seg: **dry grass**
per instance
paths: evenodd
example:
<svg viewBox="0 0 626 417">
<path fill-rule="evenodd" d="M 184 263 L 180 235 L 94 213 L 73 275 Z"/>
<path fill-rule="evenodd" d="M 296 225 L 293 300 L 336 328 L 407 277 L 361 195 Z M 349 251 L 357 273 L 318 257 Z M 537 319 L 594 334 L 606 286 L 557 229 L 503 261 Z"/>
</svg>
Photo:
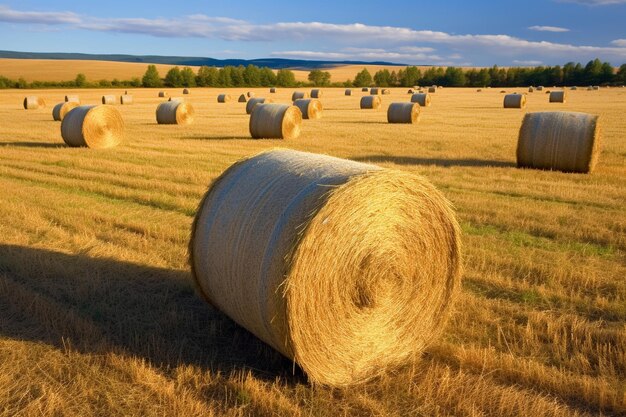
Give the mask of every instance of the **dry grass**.
<svg viewBox="0 0 626 417">
<path fill-rule="evenodd" d="M 348 98 L 342 89 L 325 89 L 323 119 L 303 121 L 301 137 L 292 141 L 250 140 L 244 103 L 216 103 L 217 90 L 195 89 L 190 101 L 196 110 L 195 124 L 183 126 L 156 125 L 153 110 L 160 101 L 155 90 L 133 90 L 134 106 L 120 106 L 126 126 L 126 143 L 107 151 L 65 147 L 49 109 L 23 111 L 21 90 L 0 92 L 0 240 L 0 416 L 53 415 L 377 415 L 535 416 L 620 415 L 626 414 L 626 221 L 624 215 L 626 164 L 626 92 L 621 90 L 571 91 L 565 104 L 549 104 L 547 95 L 529 95 L 526 110 L 513 112 L 505 110 L 498 90 L 446 89 L 437 92 L 431 107 L 422 109 L 419 125 L 387 125 L 386 108 L 392 101 L 408 101 L 405 89 L 394 89 L 380 110 L 360 111 L 360 92 Z M 292 365 L 225 317 L 210 309 L 193 291 L 186 262 L 190 226 L 197 205 L 209 182 L 236 160 L 277 145 L 378 164 L 424 174 L 455 204 L 463 231 L 465 274 L 460 300 L 440 343 L 430 347 L 420 362 L 364 386 L 341 390 L 310 386 L 299 370 L 292 376 Z M 593 175 L 515 169 L 517 133 L 525 112 L 560 109 L 601 114 L 605 148 Z M 62 101 L 66 91 L 32 91 L 50 103 Z M 80 90 L 83 104 L 98 103 L 103 90 Z M 280 89 L 273 100 L 289 104 L 292 90 Z"/>
</svg>

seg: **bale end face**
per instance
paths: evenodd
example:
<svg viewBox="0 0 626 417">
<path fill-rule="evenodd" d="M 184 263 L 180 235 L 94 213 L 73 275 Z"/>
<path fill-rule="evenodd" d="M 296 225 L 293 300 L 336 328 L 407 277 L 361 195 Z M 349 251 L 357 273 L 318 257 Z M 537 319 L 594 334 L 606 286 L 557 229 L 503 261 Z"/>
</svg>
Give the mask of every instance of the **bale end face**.
<svg viewBox="0 0 626 417">
<path fill-rule="evenodd" d="M 302 114 L 302 119 L 320 119 L 322 116 L 323 107 L 321 102 L 316 99 L 299 99 L 294 102 L 294 106 L 298 107 Z"/>
<path fill-rule="evenodd" d="M 96 106 L 79 106 L 74 108 L 66 114 L 62 121 L 61 128 L 62 138 L 68 146 L 75 147 L 87 147 L 97 149 L 111 148 L 122 142 L 124 135 L 124 123 L 121 114 L 115 107 L 106 105 L 100 105 Z"/>
</svg>

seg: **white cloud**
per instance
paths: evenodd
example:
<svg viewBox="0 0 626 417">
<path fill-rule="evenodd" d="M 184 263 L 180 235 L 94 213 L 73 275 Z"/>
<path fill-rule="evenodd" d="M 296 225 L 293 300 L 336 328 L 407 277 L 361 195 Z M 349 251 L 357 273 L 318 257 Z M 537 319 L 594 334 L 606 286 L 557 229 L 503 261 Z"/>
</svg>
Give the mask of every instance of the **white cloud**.
<svg viewBox="0 0 626 417">
<path fill-rule="evenodd" d="M 420 53 L 406 53 L 400 50 L 404 48 L 398 48 L 398 50 L 394 50 L 370 48 L 357 48 L 349 47 L 341 49 L 339 52 L 314 51 L 300 50 L 276 51 L 271 53 L 272 56 L 288 58 L 305 59 L 336 60 L 365 61 L 388 61 L 400 63 L 429 63 L 452 62 L 437 55 Z M 433 50 L 431 47 L 426 49 Z"/>
<path fill-rule="evenodd" d="M 80 18 L 77 14 L 70 12 L 30 12 L 16 11 L 4 6 L 0 5 L 0 22 L 21 23 L 29 23 L 55 25 L 56 24 L 74 24 L 80 22 Z"/>
<path fill-rule="evenodd" d="M 622 47 L 626 48 L 626 39 L 616 39 L 611 42 L 611 44 L 616 46 L 618 47 Z"/>
<path fill-rule="evenodd" d="M 568 32 L 571 30 L 569 29 L 560 27 L 552 26 L 531 26 L 527 28 L 534 31 L 553 32 L 557 33 L 562 32 Z"/>
<path fill-rule="evenodd" d="M 513 63 L 518 65 L 527 66 L 537 66 L 542 64 L 542 61 L 536 60 L 514 60 Z"/>
</svg>

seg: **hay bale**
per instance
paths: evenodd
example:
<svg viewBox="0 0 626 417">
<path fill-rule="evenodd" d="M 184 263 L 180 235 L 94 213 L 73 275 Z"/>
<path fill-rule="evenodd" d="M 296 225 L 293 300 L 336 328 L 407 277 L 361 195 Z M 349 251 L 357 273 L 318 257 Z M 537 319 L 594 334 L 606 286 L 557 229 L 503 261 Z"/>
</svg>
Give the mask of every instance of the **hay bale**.
<svg viewBox="0 0 626 417">
<path fill-rule="evenodd" d="M 418 94 L 413 94 L 411 97 L 411 102 L 414 103 L 418 103 L 420 106 L 425 107 L 429 107 L 431 104 L 431 96 L 427 93 L 416 93 Z"/>
<path fill-rule="evenodd" d="M 164 91 L 160 91 L 158 94 L 158 97 L 166 97 L 167 95 L 168 94 Z"/>
<path fill-rule="evenodd" d="M 351 96 L 352 94 L 352 90 L 350 89 L 346 89 L 344 93 L 346 97 L 347 96 Z"/>
<path fill-rule="evenodd" d="M 364 92 L 369 92 L 369 88 L 367 87 L 362 87 L 361 91 Z"/>
<path fill-rule="evenodd" d="M 316 99 L 297 99 L 293 104 L 299 108 L 302 114 L 302 119 L 320 119 L 322 116 L 323 107 L 321 102 Z"/>
<path fill-rule="evenodd" d="M 477 89 L 476 92 L 482 92 L 482 89 Z"/>
<path fill-rule="evenodd" d="M 120 103 L 123 105 L 128 105 L 133 104 L 133 96 L 131 95 L 126 94 L 120 96 Z"/>
<path fill-rule="evenodd" d="M 273 88 L 270 88 L 269 92 L 273 94 L 277 92 L 276 88 L 275 87 L 271 87 Z"/>
<path fill-rule="evenodd" d="M 600 87 L 598 86 L 592 86 L 592 88 L 595 92 L 596 91 L 600 90 Z"/>
<path fill-rule="evenodd" d="M 370 95 L 377 95 L 381 94 L 381 90 L 380 88 L 376 88 L 374 87 L 370 89 Z"/>
<path fill-rule="evenodd" d="M 568 172 L 591 173 L 596 165 L 600 151 L 601 137 L 598 122 L 598 116 L 584 113 L 572 112 L 539 112 L 526 114 L 520 129 L 517 150 L 517 167 L 523 167 L 564 171 Z"/>
<path fill-rule="evenodd" d="M 185 88 L 184 90 L 183 88 L 182 94 L 186 95 L 190 94 L 190 93 L 189 89 Z"/>
<path fill-rule="evenodd" d="M 507 93 L 506 90 L 501 90 L 500 93 L 502 94 L 506 94 Z"/>
<path fill-rule="evenodd" d="M 282 104 L 259 104 L 254 107 L 250 117 L 249 128 L 251 136 L 256 139 L 261 138 L 294 139 L 300 135 L 300 131 L 302 120 L 302 114 L 298 107 Z"/>
<path fill-rule="evenodd" d="M 231 96 L 228 94 L 219 94 L 217 97 L 217 102 L 220 103 L 225 103 L 231 101 Z M 245 100 L 245 95 L 244 98 Z"/>
<path fill-rule="evenodd" d="M 64 97 L 64 101 L 67 102 L 75 102 L 80 104 L 80 99 L 78 95 L 67 95 Z"/>
<path fill-rule="evenodd" d="M 97 149 L 102 149 L 116 146 L 123 140 L 124 134 L 124 122 L 120 113 L 115 107 L 107 105 L 87 105 L 76 107 L 67 113 L 62 121 L 61 128 L 61 134 L 64 141 L 69 147 L 87 147 Z"/>
<path fill-rule="evenodd" d="M 554 91 L 550 92 L 549 98 L 549 102 L 552 103 L 565 103 L 566 99 L 566 92 L 563 90 L 559 91 Z"/>
<path fill-rule="evenodd" d="M 171 101 L 163 102 L 159 104 L 156 110 L 156 118 L 158 124 L 190 124 L 194 118 L 194 111 L 193 106 L 189 103 L 178 100 L 173 100 Z"/>
<path fill-rule="evenodd" d="M 535 88 L 537 89 L 535 90 L 539 91 L 543 91 L 544 87 L 543 86 L 539 86 Z"/>
<path fill-rule="evenodd" d="M 437 89 L 437 87 L 436 86 L 432 86 L 428 88 L 428 92 L 431 93 L 436 93 Z"/>
<path fill-rule="evenodd" d="M 46 105 L 44 100 L 43 99 L 36 96 L 28 96 L 24 98 L 23 105 L 24 109 L 28 109 L 26 110 L 33 109 L 44 108 Z"/>
<path fill-rule="evenodd" d="M 272 99 L 260 98 L 250 98 L 247 103 L 246 106 L 246 114 L 251 114 L 253 109 L 257 104 L 268 103 L 272 103 Z"/>
<path fill-rule="evenodd" d="M 382 103 L 380 96 L 374 95 L 370 95 L 366 96 L 363 96 L 360 101 L 360 108 L 363 109 L 377 109 L 381 107 Z"/>
<path fill-rule="evenodd" d="M 570 86 L 570 90 L 575 91 L 577 90 L 577 87 L 575 86 L 571 87 Z"/>
<path fill-rule="evenodd" d="M 308 93 L 304 92 L 296 91 L 292 94 L 291 100 L 292 98 L 292 102 L 297 100 L 300 99 L 307 98 L 309 97 Z"/>
<path fill-rule="evenodd" d="M 546 94 L 550 94 L 551 92 L 552 91 L 548 90 L 544 93 Z"/>
<path fill-rule="evenodd" d="M 241 94 L 238 99 L 238 102 L 242 103 L 246 103 L 247 102 L 247 98 L 245 94 Z"/>
<path fill-rule="evenodd" d="M 333 386 L 346 386 L 367 381 L 416 359 L 442 332 L 461 282 L 461 250 L 460 229 L 450 204 L 432 184 L 419 175 L 331 157 L 278 148 L 235 163 L 213 182 L 201 202 L 193 223 L 189 249 L 192 277 L 200 294 L 212 305 L 282 354 L 298 363 L 312 382 Z"/>
<path fill-rule="evenodd" d="M 388 123 L 394 123 L 413 124 L 417 122 L 419 118 L 420 109 L 420 105 L 417 103 L 406 103 L 391 103 L 388 108 L 387 115 Z"/>
<path fill-rule="evenodd" d="M 323 94 L 322 90 L 318 89 L 312 89 L 310 95 L 311 98 L 317 99 L 321 98 Z"/>
<path fill-rule="evenodd" d="M 101 100 L 103 105 L 104 104 L 111 105 L 115 105 L 116 103 L 116 97 L 113 95 L 103 95 Z"/>
<path fill-rule="evenodd" d="M 414 94 L 414 90 L 413 89 L 409 89 L 407 92 L 407 94 Z"/>
<path fill-rule="evenodd" d="M 382 95 L 387 95 L 391 94 L 391 91 L 388 89 L 382 89 L 381 92 Z"/>
<path fill-rule="evenodd" d="M 521 109 L 525 108 L 527 99 L 525 95 L 521 94 L 513 93 L 515 94 L 507 94 L 504 98 L 504 108 L 516 108 Z"/>
<path fill-rule="evenodd" d="M 529 93 L 533 93 L 534 91 L 534 87 L 530 86 L 532 87 L 529 87 L 528 91 Z"/>
<path fill-rule="evenodd" d="M 255 97 L 255 93 L 250 91 L 249 90 L 246 94 L 247 97 L 250 98 Z"/>
<path fill-rule="evenodd" d="M 52 116 L 54 121 L 62 121 L 67 113 L 74 108 L 79 106 L 79 103 L 72 101 L 67 102 L 63 102 L 56 104 L 53 108 L 52 112 Z"/>
</svg>

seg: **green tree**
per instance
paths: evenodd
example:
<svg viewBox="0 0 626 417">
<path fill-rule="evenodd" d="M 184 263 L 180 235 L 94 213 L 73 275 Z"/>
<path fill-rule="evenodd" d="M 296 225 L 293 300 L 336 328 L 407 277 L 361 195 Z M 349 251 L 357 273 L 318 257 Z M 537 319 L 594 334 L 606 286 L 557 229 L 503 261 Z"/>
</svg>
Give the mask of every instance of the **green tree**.
<svg viewBox="0 0 626 417">
<path fill-rule="evenodd" d="M 372 77 L 370 73 L 367 69 L 368 68 L 364 68 L 363 70 L 358 73 L 355 77 L 353 84 L 356 87 L 368 87 L 372 85 L 373 81 Z"/>
<path fill-rule="evenodd" d="M 195 75 L 193 71 L 190 67 L 184 67 L 180 74 L 181 74 L 182 84 L 185 87 L 195 87 L 196 85 L 196 80 Z"/>
<path fill-rule="evenodd" d="M 626 85 L 626 64 L 622 64 L 617 72 L 616 77 L 616 81 L 621 84 L 624 85 Z"/>
<path fill-rule="evenodd" d="M 315 69 L 311 71 L 308 76 L 308 80 L 314 85 L 317 86 L 325 86 L 330 84 L 331 75 L 329 72 L 318 70 L 320 69 Z"/>
<path fill-rule="evenodd" d="M 196 78 L 196 82 L 198 86 L 202 87 L 213 86 L 217 86 L 218 70 L 214 67 L 203 66 L 198 70 L 198 74 Z"/>
<path fill-rule="evenodd" d="M 404 71 L 400 71 L 398 76 L 399 80 L 401 86 L 406 87 L 412 87 L 417 85 L 422 75 L 420 70 L 414 66 L 408 66 Z"/>
<path fill-rule="evenodd" d="M 161 87 L 163 84 L 157 69 L 155 65 L 149 65 L 142 79 L 142 86 L 149 88 Z"/>
<path fill-rule="evenodd" d="M 449 86 L 456 87 L 460 87 L 465 86 L 466 82 L 466 78 L 465 74 L 462 69 L 454 67 L 447 67 L 442 84 Z"/>
<path fill-rule="evenodd" d="M 234 67 L 230 66 L 226 66 L 219 70 L 219 71 L 217 79 L 217 85 L 223 87 L 231 87 L 233 84 L 232 78 L 233 70 Z"/>
<path fill-rule="evenodd" d="M 391 85 L 391 76 L 390 72 L 386 69 L 382 69 L 384 70 L 380 70 L 375 73 L 373 79 L 376 86 L 383 87 L 387 87 Z"/>
<path fill-rule="evenodd" d="M 167 73 L 165 77 L 165 85 L 171 87 L 182 87 L 183 85 L 183 79 L 181 73 L 181 72 L 178 66 L 171 68 Z"/>
<path fill-rule="evenodd" d="M 246 85 L 253 87 L 259 86 L 261 82 L 260 71 L 258 67 L 254 65 L 250 64 L 244 69 L 243 74 L 243 78 Z"/>
<path fill-rule="evenodd" d="M 287 69 L 281 69 L 277 71 L 276 79 L 276 85 L 282 87 L 292 87 L 296 85 L 295 76 L 293 72 Z"/>
<path fill-rule="evenodd" d="M 268 87 L 271 86 L 276 85 L 277 81 L 277 77 L 271 69 L 267 67 L 263 67 L 260 71 L 260 85 L 264 87 Z"/>
<path fill-rule="evenodd" d="M 600 60 L 596 58 L 595 60 L 588 62 L 584 69 L 584 78 L 586 83 L 591 84 L 599 84 L 601 78 L 602 70 L 602 64 Z"/>
<path fill-rule="evenodd" d="M 74 83 L 76 87 L 85 87 L 87 83 L 86 78 L 86 76 L 82 73 L 78 73 L 76 76 Z"/>
<path fill-rule="evenodd" d="M 614 79 L 614 69 L 610 63 L 606 62 L 604 62 L 601 67 L 601 71 L 599 83 L 611 83 Z"/>
<path fill-rule="evenodd" d="M 245 67 L 242 65 L 236 67 L 230 66 L 230 75 L 232 86 L 236 87 L 248 85 L 245 78 Z"/>
</svg>

